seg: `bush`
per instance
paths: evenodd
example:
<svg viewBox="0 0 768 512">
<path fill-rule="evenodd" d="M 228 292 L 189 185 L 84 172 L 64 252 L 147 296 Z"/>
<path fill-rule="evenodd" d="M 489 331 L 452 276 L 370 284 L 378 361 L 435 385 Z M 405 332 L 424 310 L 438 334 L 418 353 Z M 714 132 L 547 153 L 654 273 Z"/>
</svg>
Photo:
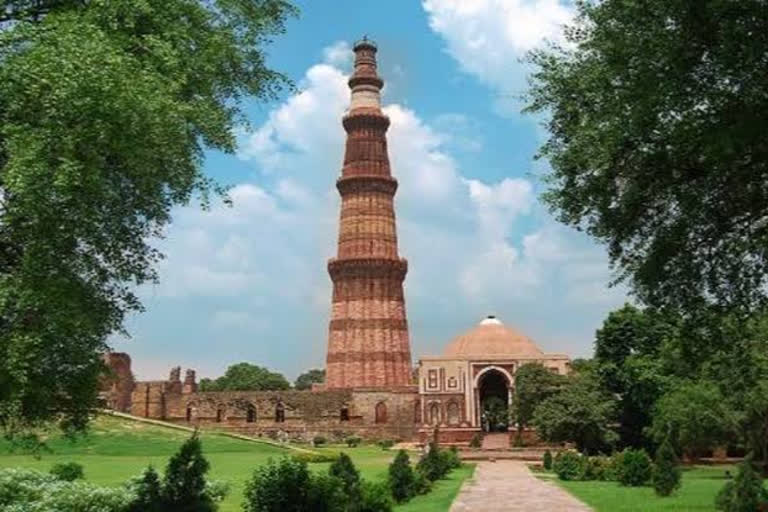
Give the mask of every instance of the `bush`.
<svg viewBox="0 0 768 512">
<path fill-rule="evenodd" d="M 413 495 L 423 495 L 428 493 L 431 491 L 433 483 L 425 475 L 418 471 L 414 472 Z"/>
<path fill-rule="evenodd" d="M 313 512 L 344 512 L 348 502 L 343 489 L 343 483 L 337 478 L 333 476 L 324 474 L 311 474 L 308 484 L 306 507 L 296 502 L 292 503 L 295 508 L 270 510 L 269 512 L 284 512 L 290 510 Z"/>
<path fill-rule="evenodd" d="M 581 470 L 579 476 L 579 480 L 585 481 L 600 480 L 604 480 L 603 475 L 604 471 L 603 467 L 602 458 L 597 456 L 590 457 L 588 456 L 583 456 L 581 463 Z"/>
<path fill-rule="evenodd" d="M 542 462 L 543 468 L 549 472 L 552 468 L 553 461 L 551 452 L 548 450 L 546 450 L 543 456 Z"/>
<path fill-rule="evenodd" d="M 345 441 L 348 447 L 353 448 L 351 447 L 356 447 L 360 444 L 361 440 L 361 438 L 357 436 L 350 436 L 345 439 Z"/>
<path fill-rule="evenodd" d="M 293 455 L 292 454 L 292 458 L 299 462 L 306 463 L 322 463 L 335 462 L 339 458 L 339 454 L 319 453 L 315 453 L 303 452 Z"/>
<path fill-rule="evenodd" d="M 416 469 L 431 481 L 433 482 L 442 478 L 452 469 L 450 465 L 452 462 L 451 458 L 444 455 L 445 450 L 441 450 L 435 442 L 429 443 L 429 450 L 419 461 Z"/>
<path fill-rule="evenodd" d="M 656 451 L 655 463 L 652 474 L 652 480 L 655 492 L 659 496 L 669 496 L 680 486 L 681 476 L 681 472 L 678 466 L 678 460 L 668 435 Z"/>
<path fill-rule="evenodd" d="M 455 446 L 451 446 L 449 450 L 440 450 L 439 455 L 441 458 L 441 463 L 446 474 L 451 470 L 460 467 L 462 463 L 457 450 Z"/>
<path fill-rule="evenodd" d="M 172 510 L 202 512 L 215 511 L 217 507 L 212 496 L 207 491 L 205 476 L 210 467 L 208 461 L 203 457 L 201 443 L 196 431 L 170 459 L 165 472 L 162 489 L 162 500 L 166 510 Z"/>
<path fill-rule="evenodd" d="M 384 439 L 386 440 L 382 440 L 377 443 L 383 450 L 386 450 L 391 448 L 395 445 L 395 441 L 390 439 Z"/>
<path fill-rule="evenodd" d="M 628 486 L 641 486 L 646 484 L 650 480 L 652 469 L 651 462 L 648 456 L 644 450 L 625 449 L 618 460 L 617 477 L 618 481 L 623 485 Z"/>
<path fill-rule="evenodd" d="M 482 445 L 482 438 L 483 440 L 482 434 L 478 432 L 479 433 L 475 433 L 470 441 L 469 446 L 472 448 L 480 448 Z"/>
<path fill-rule="evenodd" d="M 289 457 L 283 457 L 277 461 L 270 459 L 263 465 L 255 469 L 250 480 L 246 484 L 243 508 L 246 512 L 321 511 L 335 512 L 343 510 L 344 501 L 343 484 L 339 479 L 329 475 L 314 475 L 309 472 L 306 462 Z"/>
<path fill-rule="evenodd" d="M 57 463 L 51 468 L 50 473 L 56 477 L 59 480 L 71 482 L 79 479 L 83 479 L 84 475 L 83 467 L 81 464 L 74 462 L 69 462 L 67 463 Z"/>
<path fill-rule="evenodd" d="M 325 437 L 321 436 L 315 436 L 313 439 L 313 444 L 316 446 L 320 446 L 326 444 L 327 441 Z"/>
<path fill-rule="evenodd" d="M 128 512 L 164 512 L 164 507 L 162 501 L 162 490 L 159 476 L 152 466 L 149 466 L 139 478 L 132 482 L 133 489 L 136 496 L 134 500 L 129 507 Z"/>
<path fill-rule="evenodd" d="M 346 454 L 341 453 L 339 457 L 329 468 L 329 474 L 342 482 L 344 493 L 349 503 L 358 503 L 361 499 L 361 482 L 359 473 L 352 461 Z"/>
<path fill-rule="evenodd" d="M 717 509 L 726 512 L 753 512 L 759 510 L 768 503 L 768 493 L 763 486 L 762 479 L 753 466 L 752 454 L 749 454 L 739 466 L 738 472 L 734 480 L 728 482 L 717 495 L 715 503 Z"/>
<path fill-rule="evenodd" d="M 413 496 L 415 491 L 414 487 L 415 479 L 408 455 L 404 450 L 400 450 L 397 454 L 394 460 L 390 465 L 388 471 L 388 484 L 393 497 L 398 503 L 405 502 Z"/>
<path fill-rule="evenodd" d="M 16 511 L 20 512 L 35 511 L 80 512 L 86 510 L 97 510 L 101 512 L 125 512 L 135 496 L 128 488 L 105 488 L 82 482 L 71 482 L 60 480 L 50 474 L 32 470 L 12 469 L 0 469 L 0 510 Z"/>
<path fill-rule="evenodd" d="M 393 508 L 393 502 L 389 489 L 385 483 L 375 483 L 363 481 L 362 486 L 362 498 L 357 512 L 391 512 Z"/>
<path fill-rule="evenodd" d="M 582 465 L 583 463 L 581 454 L 573 451 L 567 451 L 561 452 L 554 458 L 553 469 L 560 480 L 578 480 L 582 474 Z"/>
</svg>

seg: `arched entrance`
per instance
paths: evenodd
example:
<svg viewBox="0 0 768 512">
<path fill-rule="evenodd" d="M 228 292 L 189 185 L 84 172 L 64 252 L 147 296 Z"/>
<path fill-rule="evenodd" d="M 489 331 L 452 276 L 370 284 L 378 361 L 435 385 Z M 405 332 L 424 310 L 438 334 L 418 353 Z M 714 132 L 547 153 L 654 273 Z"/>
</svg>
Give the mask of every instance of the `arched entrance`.
<svg viewBox="0 0 768 512">
<path fill-rule="evenodd" d="M 487 432 L 503 432 L 507 431 L 509 424 L 509 410 L 510 384 L 506 375 L 497 369 L 491 368 L 480 375 L 478 380 L 477 391 L 480 406 L 481 416 L 481 422 L 483 430 Z"/>
</svg>

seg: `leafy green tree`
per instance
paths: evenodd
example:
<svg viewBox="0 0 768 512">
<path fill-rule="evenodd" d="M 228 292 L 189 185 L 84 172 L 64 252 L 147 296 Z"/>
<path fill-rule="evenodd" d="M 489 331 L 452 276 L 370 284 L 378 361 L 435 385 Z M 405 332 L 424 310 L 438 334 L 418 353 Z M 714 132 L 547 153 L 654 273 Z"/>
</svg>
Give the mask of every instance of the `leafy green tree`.
<svg viewBox="0 0 768 512">
<path fill-rule="evenodd" d="M 750 308 L 766 299 L 768 262 L 763 253 L 768 241 L 768 191 L 764 185 L 768 171 L 768 149 L 763 128 L 768 124 L 768 84 L 763 78 L 768 72 L 768 21 L 763 0 L 746 0 L 737 2 L 648 0 L 641 2 L 611 0 L 576 2 L 578 19 L 566 32 L 567 44 L 553 45 L 533 53 L 530 59 L 535 66 L 527 111 L 550 114 L 547 123 L 549 138 L 539 153 L 552 164 L 546 200 L 562 222 L 583 229 L 608 246 L 610 259 L 644 304 L 685 306 L 701 301 Z"/>
<path fill-rule="evenodd" d="M 671 435 L 671 441 L 676 449 L 685 453 L 695 460 L 705 451 L 733 438 L 736 427 L 736 416 L 717 386 L 713 382 L 699 381 L 679 384 L 672 390 L 659 399 L 654 410 L 653 421 L 649 431 L 653 438 L 659 443 L 663 442 L 667 435 Z"/>
<path fill-rule="evenodd" d="M 768 491 L 764 488 L 762 479 L 753 466 L 752 454 L 749 454 L 739 465 L 738 471 L 734 480 L 730 481 L 721 489 L 716 498 L 716 508 L 724 512 L 753 512 L 761 509 L 761 505 L 768 503 Z"/>
<path fill-rule="evenodd" d="M 509 422 L 509 409 L 505 400 L 497 396 L 490 396 L 484 400 L 482 405 L 484 418 L 487 422 L 489 430 L 493 431 L 500 428 L 506 430 Z"/>
<path fill-rule="evenodd" d="M 307 390 L 312 388 L 312 384 L 317 383 L 325 383 L 325 369 L 312 369 L 303 373 L 297 377 L 294 383 L 294 388 L 298 390 Z"/>
<path fill-rule="evenodd" d="M 208 380 L 203 387 L 201 382 L 201 391 L 254 391 L 277 390 L 285 390 L 290 389 L 290 385 L 283 375 L 276 372 L 272 372 L 266 368 L 251 364 L 246 362 L 242 362 L 228 367 L 224 375 L 214 380 Z"/>
<path fill-rule="evenodd" d="M 329 474 L 341 481 L 346 500 L 349 505 L 348 510 L 357 510 L 362 498 L 361 479 L 357 469 L 348 455 L 341 453 L 338 459 L 332 463 L 329 469 Z"/>
<path fill-rule="evenodd" d="M 655 493 L 660 496 L 669 496 L 680 486 L 681 478 L 681 473 L 678 459 L 671 442 L 669 433 L 664 439 L 657 449 L 655 456 L 655 463 L 653 468 L 652 479 Z"/>
<path fill-rule="evenodd" d="M 522 366 L 515 372 L 515 387 L 510 414 L 512 421 L 517 424 L 517 435 L 519 439 L 524 428 L 528 426 L 533 418 L 536 407 L 543 401 L 557 392 L 565 381 L 565 377 L 551 372 L 540 363 L 530 363 Z"/>
<path fill-rule="evenodd" d="M 665 359 L 660 356 L 665 344 L 675 339 L 676 327 L 669 319 L 651 310 L 642 310 L 626 303 L 622 308 L 610 313 L 596 333 L 595 344 L 594 369 L 601 388 L 618 398 L 619 442 L 620 446 L 650 447 L 651 443 L 643 431 L 652 423 L 651 412 L 656 401 L 664 392 L 667 381 L 667 373 L 664 367 Z"/>
<path fill-rule="evenodd" d="M 205 476 L 211 466 L 202 454 L 202 446 L 196 431 L 192 437 L 185 441 L 178 452 L 171 457 L 165 471 L 162 490 L 162 502 L 165 510 L 172 510 L 176 512 L 208 512 L 217 510 L 216 505 L 211 497 L 206 491 L 206 481 Z"/>
<path fill-rule="evenodd" d="M 535 410 L 532 422 L 542 440 L 550 442 L 574 442 L 580 452 L 591 454 L 608 449 L 616 440 L 617 436 L 611 427 L 615 420 L 616 400 L 610 395 L 600 389 L 591 375 L 577 375 L 569 378 L 560 391 L 543 401 Z"/>
<path fill-rule="evenodd" d="M 289 457 L 284 457 L 276 461 L 271 459 L 265 464 L 260 466 L 255 470 L 251 479 L 246 484 L 244 510 L 248 512 L 271 512 L 275 511 L 296 512 L 306 512 L 311 483 L 311 476 L 306 463 Z"/>
<path fill-rule="evenodd" d="M 391 464 L 388 469 L 388 482 L 394 499 L 399 503 L 406 501 L 412 497 L 414 493 L 415 476 L 408 455 L 404 450 L 400 450 Z"/>
<path fill-rule="evenodd" d="M 630 486 L 641 486 L 646 484 L 652 477 L 652 463 L 646 452 L 642 449 L 636 449 L 627 448 L 622 451 L 617 459 L 617 479 L 621 485 Z"/>
<path fill-rule="evenodd" d="M 362 497 L 359 512 L 391 512 L 393 508 L 393 501 L 386 483 L 382 482 L 373 482 L 363 481 L 362 486 Z"/>
<path fill-rule="evenodd" d="M 150 465 L 143 473 L 135 485 L 135 491 L 136 497 L 129 507 L 128 512 L 163 512 L 163 507 L 162 488 L 160 478 L 154 468 Z"/>
<path fill-rule="evenodd" d="M 83 429 L 96 400 L 106 338 L 122 330 L 125 314 L 142 309 L 135 287 L 157 281 L 156 264 L 163 256 L 152 244 L 170 222 L 172 208 L 198 197 L 206 205 L 211 191 L 219 190 L 202 172 L 204 149 L 235 151 L 234 126 L 244 121 L 242 105 L 245 98 L 271 99 L 288 81 L 266 65 L 263 48 L 269 36 L 281 32 L 294 7 L 285 0 L 146 0 L 142 1 L 6 0 L 0 10 L 0 427 L 13 432 L 58 417 L 66 428 Z"/>
</svg>

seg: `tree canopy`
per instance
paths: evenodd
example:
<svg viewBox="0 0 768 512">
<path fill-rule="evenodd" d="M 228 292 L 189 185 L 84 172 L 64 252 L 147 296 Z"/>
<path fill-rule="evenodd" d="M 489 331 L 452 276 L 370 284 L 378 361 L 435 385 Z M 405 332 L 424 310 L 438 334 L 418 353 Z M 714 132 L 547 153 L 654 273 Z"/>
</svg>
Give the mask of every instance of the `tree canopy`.
<svg viewBox="0 0 768 512">
<path fill-rule="evenodd" d="M 529 363 L 521 366 L 515 373 L 515 384 L 510 417 L 517 425 L 518 432 L 529 425 L 533 417 L 536 407 L 543 401 L 557 392 L 564 383 L 565 377 L 551 372 L 540 363 Z"/>
<path fill-rule="evenodd" d="M 200 383 L 200 391 L 253 391 L 286 390 L 290 388 L 290 384 L 282 374 L 270 371 L 266 368 L 255 365 L 246 362 L 242 362 L 237 364 L 229 366 L 224 375 L 214 380 L 208 379 L 202 379 Z"/>
<path fill-rule="evenodd" d="M 0 425 L 7 430 L 58 417 L 64 426 L 82 428 L 95 401 L 106 337 L 122 328 L 125 314 L 142 309 L 134 287 L 157 279 L 155 265 L 163 255 L 151 245 L 170 221 L 171 208 L 199 196 L 205 206 L 209 193 L 219 189 L 200 171 L 205 147 L 231 152 L 235 149 L 233 128 L 244 120 L 241 107 L 244 98 L 272 99 L 289 81 L 265 65 L 264 46 L 271 34 L 280 33 L 294 8 L 285 0 L 99 0 L 86 2 L 71 0 L 8 0 L 0 12 L 0 298 Z"/>
<path fill-rule="evenodd" d="M 765 127 L 768 123 L 768 7 L 764 0 L 721 1 L 677 0 L 608 0 L 599 2 L 577 1 L 578 18 L 566 31 L 567 43 L 532 52 L 531 59 L 536 68 L 532 76 L 527 111 L 546 114 L 549 138 L 540 152 L 552 165 L 546 200 L 562 222 L 581 229 L 606 244 L 619 279 L 627 279 L 639 299 L 650 306 L 671 305 L 689 311 L 702 301 L 750 311 L 766 301 L 768 266 L 768 146 L 765 142 Z"/>
<path fill-rule="evenodd" d="M 294 383 L 294 388 L 298 390 L 307 390 L 312 388 L 312 384 L 317 383 L 325 383 L 325 369 L 310 369 L 297 377 Z"/>
</svg>

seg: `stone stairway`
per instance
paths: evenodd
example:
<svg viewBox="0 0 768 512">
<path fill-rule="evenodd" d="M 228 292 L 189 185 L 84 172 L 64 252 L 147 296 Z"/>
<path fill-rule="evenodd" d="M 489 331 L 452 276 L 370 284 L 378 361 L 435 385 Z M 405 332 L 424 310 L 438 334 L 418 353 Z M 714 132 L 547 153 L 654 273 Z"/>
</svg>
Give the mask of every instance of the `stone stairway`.
<svg viewBox="0 0 768 512">
<path fill-rule="evenodd" d="M 489 433 L 484 436 L 482 444 L 482 450 L 508 450 L 510 446 L 510 433 Z"/>
</svg>

